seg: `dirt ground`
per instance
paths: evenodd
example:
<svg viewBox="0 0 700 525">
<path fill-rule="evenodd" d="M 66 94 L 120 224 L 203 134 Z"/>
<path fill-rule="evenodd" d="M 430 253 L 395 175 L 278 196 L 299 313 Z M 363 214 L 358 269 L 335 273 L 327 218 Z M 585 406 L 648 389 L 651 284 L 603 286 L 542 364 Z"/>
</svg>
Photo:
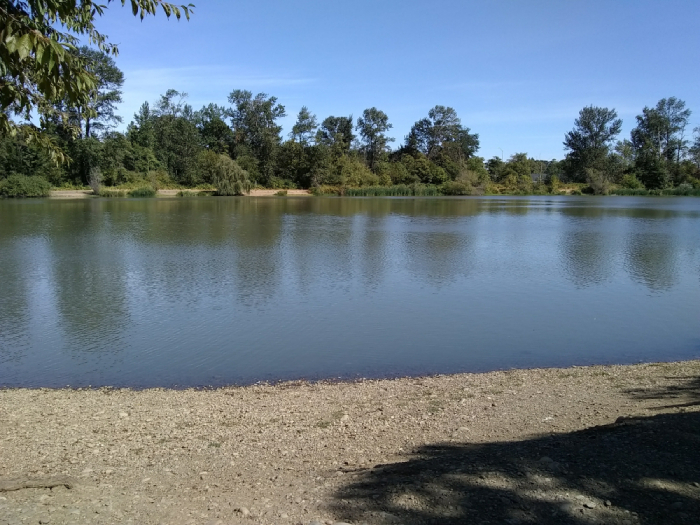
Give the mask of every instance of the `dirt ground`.
<svg viewBox="0 0 700 525">
<path fill-rule="evenodd" d="M 675 363 L 529 370 L 345 383 L 290 383 L 209 390 L 0 390 L 0 524 L 296 524 L 363 523 L 374 524 L 423 523 L 516 524 L 520 523 L 693 524 L 700 523 L 700 360 Z"/>
</svg>

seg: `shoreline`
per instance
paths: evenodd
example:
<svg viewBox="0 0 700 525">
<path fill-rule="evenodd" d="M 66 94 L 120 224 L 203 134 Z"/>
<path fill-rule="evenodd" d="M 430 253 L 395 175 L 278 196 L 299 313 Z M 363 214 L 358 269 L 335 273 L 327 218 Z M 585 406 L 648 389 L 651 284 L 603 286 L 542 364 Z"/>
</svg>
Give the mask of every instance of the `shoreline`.
<svg viewBox="0 0 700 525">
<path fill-rule="evenodd" d="M 52 190 L 48 198 L 57 199 L 91 198 L 95 196 L 92 190 Z M 181 191 L 190 191 L 196 194 L 197 190 L 162 189 L 157 191 L 157 196 L 166 197 L 175 197 Z M 269 196 L 274 196 L 279 190 L 253 189 L 248 196 L 254 197 Z M 309 196 L 312 194 L 307 190 L 291 189 L 287 190 L 287 196 Z"/>
<path fill-rule="evenodd" d="M 143 389 L 0 389 L 0 523 L 72 523 L 207 524 L 268 523 L 272 524 L 349 523 L 529 523 L 690 523 L 700 510 L 700 361 L 520 370 L 345 382 L 289 382 L 195 390 Z M 3 491 L 3 484 L 10 480 L 49 484 L 58 478 L 59 486 Z"/>
</svg>

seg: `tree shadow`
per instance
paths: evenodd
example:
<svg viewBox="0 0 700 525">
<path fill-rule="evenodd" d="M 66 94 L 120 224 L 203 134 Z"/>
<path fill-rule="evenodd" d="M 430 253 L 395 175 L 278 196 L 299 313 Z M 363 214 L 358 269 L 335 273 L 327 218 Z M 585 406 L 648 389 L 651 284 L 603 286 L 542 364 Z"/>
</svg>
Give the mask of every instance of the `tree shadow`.
<svg viewBox="0 0 700 525">
<path fill-rule="evenodd" d="M 688 412 L 639 418 L 620 419 L 616 423 L 563 434 L 549 435 L 521 441 L 477 444 L 437 444 L 418 448 L 403 462 L 354 471 L 354 482 L 339 488 L 330 509 L 338 519 L 355 523 L 456 524 L 514 524 L 518 523 L 557 524 L 611 523 L 628 524 L 696 524 L 700 516 L 700 412 Z"/>
<path fill-rule="evenodd" d="M 680 402 L 652 407 L 652 409 L 663 408 L 678 408 L 685 407 L 700 406 L 700 377 L 689 376 L 681 377 L 674 376 L 666 378 L 674 381 L 685 380 L 684 384 L 676 384 L 655 388 L 641 388 L 628 390 L 626 393 L 634 398 L 649 400 L 675 400 Z"/>
</svg>

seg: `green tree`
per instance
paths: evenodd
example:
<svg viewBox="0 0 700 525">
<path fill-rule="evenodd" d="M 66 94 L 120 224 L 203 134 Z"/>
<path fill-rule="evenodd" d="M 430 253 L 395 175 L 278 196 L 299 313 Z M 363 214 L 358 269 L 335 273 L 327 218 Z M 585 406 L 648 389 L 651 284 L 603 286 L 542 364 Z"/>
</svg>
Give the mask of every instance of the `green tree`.
<svg viewBox="0 0 700 525">
<path fill-rule="evenodd" d="M 407 148 L 419 151 L 426 155 L 431 160 L 438 158 L 441 153 L 446 153 L 454 162 L 461 162 L 473 156 L 479 148 L 479 141 L 478 134 L 471 134 L 469 128 L 464 128 L 454 108 L 437 105 L 429 111 L 428 117 L 416 122 L 410 131 L 406 141 Z"/>
<path fill-rule="evenodd" d="M 234 135 L 230 127 L 226 124 L 225 120 L 228 116 L 229 112 L 226 108 L 214 104 L 210 104 L 195 113 L 195 122 L 200 134 L 202 144 L 205 148 L 218 154 L 227 153 L 231 153 L 233 147 Z"/>
<path fill-rule="evenodd" d="M 338 152 L 340 155 L 348 152 L 355 138 L 353 131 L 353 118 L 351 114 L 349 117 L 342 117 L 328 116 L 322 123 L 317 133 L 316 142 L 327 146 Z"/>
<path fill-rule="evenodd" d="M 149 132 L 152 125 L 153 141 L 153 150 L 156 157 L 176 182 L 188 185 L 195 185 L 200 182 L 197 172 L 197 156 L 201 149 L 199 132 L 194 122 L 194 115 L 190 106 L 185 103 L 187 94 L 171 89 L 157 101 L 155 111 L 150 114 L 147 123 Z"/>
<path fill-rule="evenodd" d="M 104 14 L 105 6 L 92 0 L 5 0 L 0 5 L 0 79 L 0 136 L 20 134 L 25 141 L 35 141 L 48 150 L 54 159 L 60 161 L 66 158 L 51 139 L 30 122 L 32 110 L 47 110 L 57 101 L 64 100 L 72 107 L 88 106 L 92 94 L 97 87 L 97 79 L 87 66 L 87 59 L 76 52 L 78 40 L 82 37 L 102 51 L 116 56 L 119 47 L 108 42 L 95 26 L 95 18 Z M 159 6 L 168 18 L 173 14 L 178 20 L 183 13 L 188 19 L 193 5 L 179 7 L 161 0 L 128 0 L 134 14 L 142 19 L 148 15 L 154 15 Z M 127 0 L 121 0 L 123 6 Z"/>
<path fill-rule="evenodd" d="M 121 95 L 124 78 L 122 71 L 117 67 L 113 58 L 102 51 L 93 49 L 84 46 L 79 49 L 79 54 L 86 59 L 87 70 L 95 76 L 95 88 L 91 91 L 89 102 L 85 105 L 76 107 L 81 135 L 87 138 L 96 132 L 106 132 L 115 124 L 122 123 L 122 118 L 115 113 L 116 105 L 122 101 Z"/>
<path fill-rule="evenodd" d="M 290 136 L 293 140 L 305 146 L 309 145 L 315 135 L 318 125 L 317 120 L 315 115 L 311 114 L 307 107 L 303 106 L 299 112 L 297 120 L 292 129 Z"/>
<path fill-rule="evenodd" d="M 700 170 L 700 127 L 696 127 L 694 130 L 694 140 L 692 144 L 689 149 L 690 160 L 694 163 L 698 170 Z"/>
<path fill-rule="evenodd" d="M 394 139 L 386 136 L 386 132 L 393 127 L 388 120 L 388 116 L 382 111 L 373 106 L 372 108 L 364 110 L 362 117 L 358 117 L 356 128 L 361 136 L 363 145 L 361 150 L 365 155 L 370 170 L 374 171 L 381 155 L 387 151 L 388 147 L 388 143 L 394 141 Z"/>
<path fill-rule="evenodd" d="M 604 172 L 606 160 L 613 142 L 621 130 L 622 120 L 617 117 L 616 110 L 593 106 L 588 106 L 579 111 L 579 116 L 574 123 L 574 129 L 567 133 L 563 144 L 568 152 L 566 156 L 565 173 L 570 179 L 581 182 L 586 180 L 586 170 L 593 168 Z"/>
<path fill-rule="evenodd" d="M 259 182 L 266 185 L 271 181 L 275 170 L 275 159 L 281 142 L 280 133 L 282 128 L 276 121 L 286 116 L 285 107 L 277 103 L 277 98 L 260 92 L 253 98 L 251 91 L 239 90 L 233 90 L 228 97 L 229 102 L 234 105 L 230 113 L 236 148 L 233 155 L 237 158 L 250 153 L 254 159 L 258 173 Z"/>
<path fill-rule="evenodd" d="M 691 114 L 690 110 L 685 108 L 685 102 L 674 97 L 666 99 L 661 99 L 654 108 L 645 107 L 640 115 L 636 116 L 637 126 L 631 131 L 631 138 L 632 146 L 635 152 L 635 165 L 643 182 L 649 187 L 662 187 L 669 184 L 671 175 L 678 176 L 681 161 L 688 149 L 688 142 L 685 138 L 685 131 Z"/>
</svg>

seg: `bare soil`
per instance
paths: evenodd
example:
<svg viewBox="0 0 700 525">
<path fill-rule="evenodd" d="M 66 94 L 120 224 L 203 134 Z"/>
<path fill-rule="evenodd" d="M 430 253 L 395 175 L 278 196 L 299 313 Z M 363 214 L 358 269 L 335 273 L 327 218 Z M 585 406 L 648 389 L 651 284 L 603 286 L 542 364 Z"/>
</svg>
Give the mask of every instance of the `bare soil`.
<svg viewBox="0 0 700 525">
<path fill-rule="evenodd" d="M 333 384 L 300 382 L 207 390 L 16 389 L 0 390 L 0 524 L 80 524 L 84 523 L 185 524 L 437 523 L 512 524 L 522 523 L 695 524 L 700 522 L 700 360 L 675 363 L 526 370 Z"/>
</svg>

